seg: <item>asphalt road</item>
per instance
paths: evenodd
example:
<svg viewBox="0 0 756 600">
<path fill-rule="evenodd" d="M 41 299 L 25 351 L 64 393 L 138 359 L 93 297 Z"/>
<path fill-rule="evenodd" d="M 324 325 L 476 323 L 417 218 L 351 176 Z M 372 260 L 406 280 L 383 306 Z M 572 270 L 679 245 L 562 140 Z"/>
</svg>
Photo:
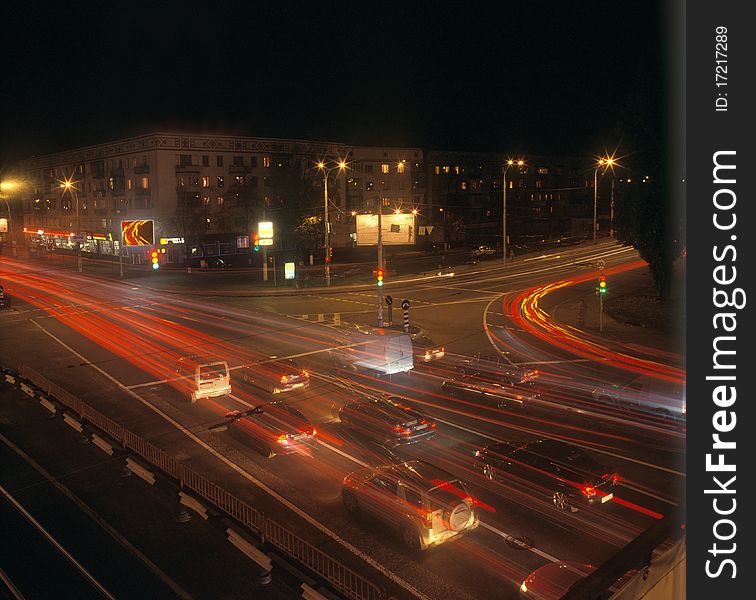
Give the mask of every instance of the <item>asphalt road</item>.
<svg viewBox="0 0 756 600">
<path fill-rule="evenodd" d="M 190 295 L 154 281 L 147 286 L 52 271 L 22 272 L 18 265 L 4 261 L 1 274 L 7 291 L 14 295 L 14 313 L 2 315 L 1 343 L 16 350 L 9 359 L 29 364 L 96 407 L 176 455 L 201 466 L 240 494 L 285 520 L 309 517 L 311 530 L 336 556 L 358 562 L 368 557 L 395 574 L 406 597 L 513 598 L 526 574 L 549 560 L 568 560 L 599 564 L 661 516 L 678 507 L 684 482 L 684 432 L 667 422 L 594 406 L 589 395 L 593 384 L 628 381 L 635 373 L 609 360 L 618 350 L 608 342 L 602 347 L 609 358 L 585 359 L 573 353 L 578 347 L 554 345 L 555 335 L 539 335 L 539 327 L 549 326 L 549 318 L 528 320 L 511 305 L 513 299 L 544 284 L 595 273 L 596 258 L 605 258 L 608 268 L 632 264 L 638 258 L 632 251 L 604 243 L 516 261 L 503 270 L 495 261 L 483 262 L 449 276 L 425 275 L 387 282 L 384 293 L 411 300 L 410 319 L 429 337 L 446 347 L 448 358 L 416 368 L 411 374 L 379 379 L 335 371 L 326 351 L 339 343 L 333 314 L 343 323 L 375 324 L 375 290 L 369 287 L 310 290 L 293 296 L 248 294 L 235 279 Z M 361 465 L 385 462 L 388 456 L 344 429 L 335 417 L 338 407 L 372 388 L 404 396 L 439 423 L 436 438 L 396 451 L 401 458 L 421 458 L 447 469 L 467 481 L 479 503 L 482 526 L 470 534 L 418 556 L 409 553 L 377 524 L 349 518 L 340 501 L 341 478 Z M 184 383 L 175 379 L 175 357 L 198 346 L 237 367 L 274 356 L 292 356 L 312 373 L 313 385 L 288 397 L 318 429 L 319 444 L 312 450 L 264 460 L 236 425 L 222 432 L 211 429 L 229 412 L 273 401 L 271 396 L 232 377 L 232 395 L 190 405 Z M 471 468 L 474 450 L 495 440 L 526 441 L 551 436 L 581 445 L 622 474 L 612 502 L 567 514 L 556 510 L 547 496 L 527 486 L 490 482 Z M 441 381 L 453 375 L 452 359 L 497 349 L 507 351 L 510 361 L 540 364 L 539 398 L 523 411 L 487 408 L 442 394 Z M 220 463 L 211 449 L 249 475 L 245 480 Z M 674 356 L 656 357 L 647 352 L 643 360 L 674 365 Z M 350 556 L 344 542 L 358 549 L 362 556 Z"/>
</svg>

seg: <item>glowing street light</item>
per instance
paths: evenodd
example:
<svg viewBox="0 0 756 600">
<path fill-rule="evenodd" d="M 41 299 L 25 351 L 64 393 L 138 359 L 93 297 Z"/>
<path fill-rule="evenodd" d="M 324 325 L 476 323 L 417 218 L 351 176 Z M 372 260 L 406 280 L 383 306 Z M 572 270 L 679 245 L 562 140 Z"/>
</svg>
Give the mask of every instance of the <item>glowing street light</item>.
<svg viewBox="0 0 756 600">
<path fill-rule="evenodd" d="M 594 172 L 594 200 L 593 223 L 593 243 L 597 244 L 597 188 L 598 178 L 597 176 L 599 168 L 603 167 L 602 176 L 608 168 L 612 168 L 618 164 L 615 158 L 607 156 L 599 158 L 595 165 Z"/>
<path fill-rule="evenodd" d="M 510 167 L 516 165 L 520 168 L 525 165 L 525 161 L 521 159 L 518 160 L 508 159 L 503 174 L 503 198 L 502 221 L 502 244 L 503 264 L 506 264 L 507 250 L 506 214 L 507 200 L 507 185 L 506 174 Z"/>
<path fill-rule="evenodd" d="M 337 170 L 337 174 L 346 170 L 348 164 L 342 159 L 334 166 L 328 169 L 324 161 L 317 162 L 317 168 L 323 173 L 324 179 L 324 217 L 325 239 L 325 267 L 326 285 L 330 287 L 330 263 L 331 259 L 330 238 L 329 208 L 328 197 L 328 176 L 332 171 Z"/>
<path fill-rule="evenodd" d="M 76 214 L 76 233 L 77 237 L 81 235 L 80 228 L 79 201 L 77 192 L 78 190 L 72 177 L 66 178 L 60 183 L 60 186 L 63 190 L 63 196 L 67 190 L 74 198 Z M 77 267 L 79 272 L 82 272 L 81 244 L 78 238 L 76 242 L 77 248 Z"/>
</svg>

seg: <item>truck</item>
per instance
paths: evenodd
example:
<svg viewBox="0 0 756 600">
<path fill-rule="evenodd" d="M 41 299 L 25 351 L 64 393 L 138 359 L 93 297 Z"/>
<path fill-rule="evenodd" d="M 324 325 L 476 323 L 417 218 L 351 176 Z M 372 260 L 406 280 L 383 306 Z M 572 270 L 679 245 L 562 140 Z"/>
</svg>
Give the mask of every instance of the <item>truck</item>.
<svg viewBox="0 0 756 600">
<path fill-rule="evenodd" d="M 337 366 L 357 371 L 364 371 L 379 376 L 411 371 L 414 366 L 412 340 L 408 334 L 395 332 L 381 328 L 369 329 L 362 327 L 344 328 L 339 337 L 337 346 L 329 350 L 329 356 L 332 362 Z"/>
</svg>

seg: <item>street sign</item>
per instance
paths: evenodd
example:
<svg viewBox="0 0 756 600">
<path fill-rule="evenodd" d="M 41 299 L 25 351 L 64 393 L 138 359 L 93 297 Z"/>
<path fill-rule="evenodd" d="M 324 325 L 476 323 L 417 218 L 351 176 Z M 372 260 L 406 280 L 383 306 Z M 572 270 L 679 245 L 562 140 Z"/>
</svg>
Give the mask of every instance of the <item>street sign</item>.
<svg viewBox="0 0 756 600">
<path fill-rule="evenodd" d="M 273 238 L 273 222 L 258 222 L 258 233 L 261 239 L 269 238 Z"/>
<path fill-rule="evenodd" d="M 285 280 L 291 280 L 295 279 L 295 262 L 285 262 Z"/>
<path fill-rule="evenodd" d="M 404 310 L 409 309 L 410 305 L 410 301 L 407 299 L 403 299 L 401 305 Z"/>
<path fill-rule="evenodd" d="M 596 266 L 599 270 L 603 270 L 606 266 L 606 261 L 603 259 L 598 259 L 596 262 Z"/>
<path fill-rule="evenodd" d="M 387 295 L 385 299 L 387 305 L 391 306 L 393 304 L 393 300 L 392 296 L 388 295 Z"/>
</svg>

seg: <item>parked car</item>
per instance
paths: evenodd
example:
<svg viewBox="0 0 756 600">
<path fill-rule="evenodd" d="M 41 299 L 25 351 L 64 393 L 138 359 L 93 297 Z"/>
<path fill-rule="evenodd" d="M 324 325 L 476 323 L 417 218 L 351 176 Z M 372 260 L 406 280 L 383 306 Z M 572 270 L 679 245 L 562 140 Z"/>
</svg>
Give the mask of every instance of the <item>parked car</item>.
<svg viewBox="0 0 756 600">
<path fill-rule="evenodd" d="M 230 263 L 223 259 L 219 258 L 208 258 L 206 261 L 207 267 L 213 269 L 225 269 L 231 267 Z"/>
<path fill-rule="evenodd" d="M 344 426 L 355 431 L 361 435 L 376 442 L 390 446 L 397 446 L 416 442 L 422 439 L 432 437 L 436 432 L 436 423 L 426 417 L 416 409 L 394 397 L 390 398 L 383 397 L 362 400 L 349 403 L 339 409 L 339 419 Z"/>
<path fill-rule="evenodd" d="M 526 389 L 518 389 L 506 384 L 480 379 L 470 376 L 462 376 L 462 377 L 447 379 L 442 382 L 442 388 L 445 394 L 451 397 L 458 397 L 485 406 L 500 408 L 524 408 L 531 402 L 537 398 L 538 394 Z"/>
<path fill-rule="evenodd" d="M 414 352 L 415 362 L 418 363 L 429 362 L 443 358 L 445 355 L 445 349 L 443 345 L 436 344 L 428 338 L 421 335 L 412 337 L 412 343 Z"/>
<path fill-rule="evenodd" d="M 496 254 L 496 250 L 491 247 L 487 245 L 479 245 L 474 248 L 472 252 L 473 256 L 488 256 Z"/>
<path fill-rule="evenodd" d="M 512 482 L 525 484 L 537 493 L 548 493 L 555 507 L 561 510 L 573 510 L 578 505 L 603 505 L 614 497 L 610 490 L 620 478 L 614 469 L 601 464 L 579 447 L 558 440 L 544 439 L 521 445 L 505 442 L 489 445 L 475 452 L 475 468 L 489 479 L 497 481 L 507 479 Z"/>
<path fill-rule="evenodd" d="M 298 367 L 292 359 L 283 359 L 244 366 L 240 371 L 241 380 L 275 394 L 306 388 L 310 385 L 309 372 Z"/>
<path fill-rule="evenodd" d="M 272 403 L 249 411 L 228 413 L 228 416 L 236 429 L 249 435 L 249 444 L 267 458 L 277 455 L 284 455 L 299 451 L 313 446 L 316 440 L 317 430 L 296 407 L 284 403 Z"/>
<path fill-rule="evenodd" d="M 412 550 L 424 550 L 477 527 L 478 521 L 474 502 L 467 491 L 464 483 L 447 472 L 421 461 L 416 460 L 385 466 L 363 468 L 346 476 L 342 485 L 342 497 L 346 510 L 351 514 L 364 513 L 397 531 L 405 545 Z"/>
<path fill-rule="evenodd" d="M 487 381 L 507 384 L 511 386 L 534 385 L 539 375 L 538 369 L 520 366 L 513 363 L 503 356 L 497 355 L 484 355 L 478 354 L 458 361 L 455 366 L 455 370 L 461 374 L 473 376 Z"/>
</svg>

